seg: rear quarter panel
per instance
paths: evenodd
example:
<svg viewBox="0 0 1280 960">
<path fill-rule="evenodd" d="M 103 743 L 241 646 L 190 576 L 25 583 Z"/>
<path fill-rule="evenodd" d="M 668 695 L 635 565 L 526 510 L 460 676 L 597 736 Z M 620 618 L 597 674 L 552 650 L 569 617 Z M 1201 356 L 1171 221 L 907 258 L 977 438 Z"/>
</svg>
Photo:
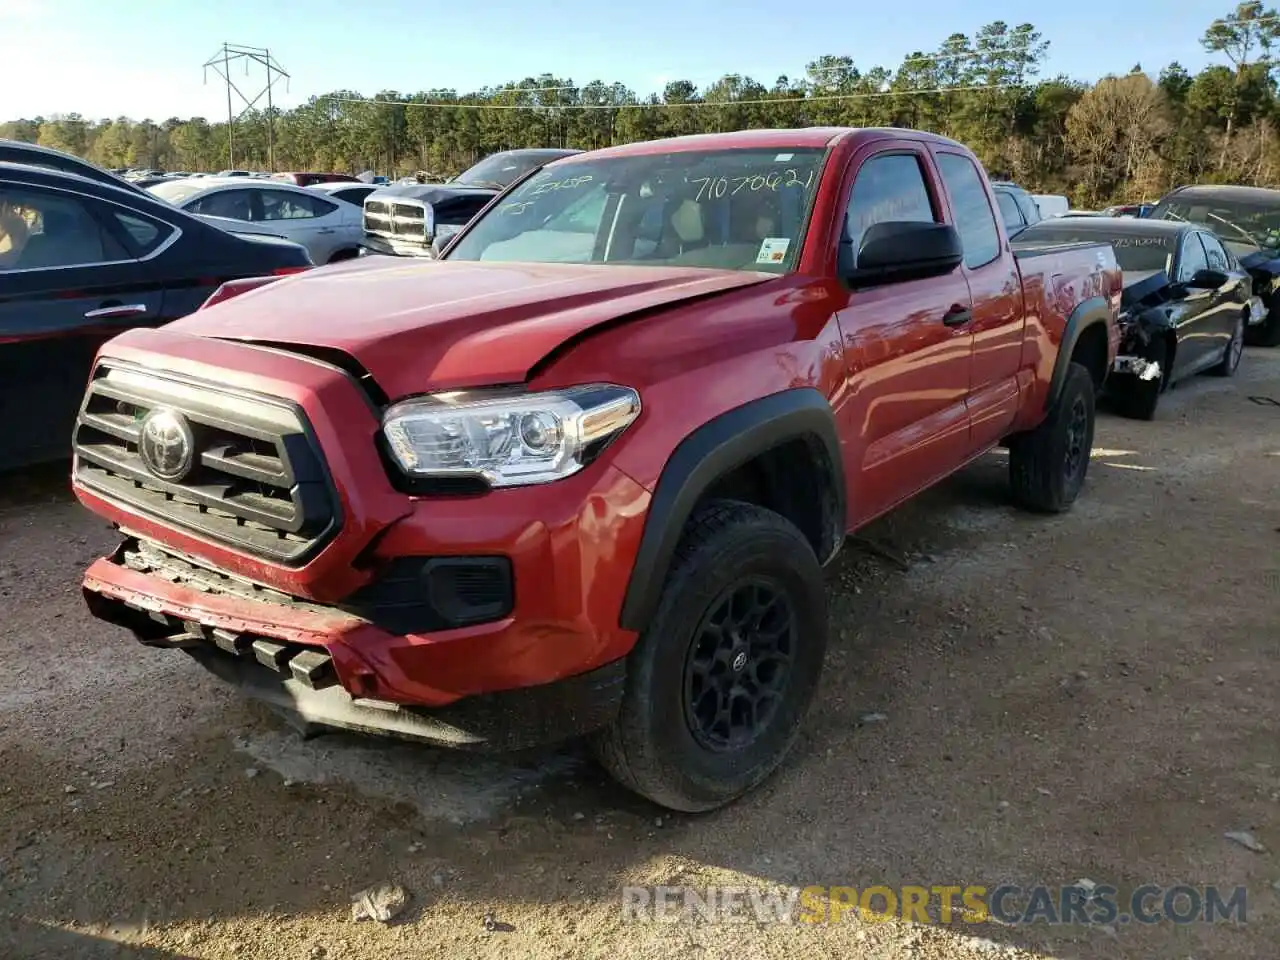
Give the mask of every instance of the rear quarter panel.
<svg viewBox="0 0 1280 960">
<path fill-rule="evenodd" d="M 1111 245 L 1103 243 L 1022 244 L 1015 240 L 1013 246 L 1022 284 L 1026 314 L 1023 350 L 1023 369 L 1029 380 L 1025 387 L 1025 399 L 1018 425 L 1021 430 L 1035 426 L 1043 417 L 1055 366 L 1068 331 L 1068 325 L 1078 306 L 1098 298 L 1106 316 L 1108 370 L 1117 353 L 1120 336 L 1118 322 L 1122 289 L 1122 276 Z"/>
</svg>

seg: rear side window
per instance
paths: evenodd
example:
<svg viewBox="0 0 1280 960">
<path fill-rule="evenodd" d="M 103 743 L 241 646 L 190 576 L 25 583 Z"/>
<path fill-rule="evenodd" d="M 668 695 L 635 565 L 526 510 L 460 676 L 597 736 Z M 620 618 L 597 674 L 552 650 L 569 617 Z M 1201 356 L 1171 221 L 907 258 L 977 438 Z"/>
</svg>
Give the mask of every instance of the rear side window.
<svg viewBox="0 0 1280 960">
<path fill-rule="evenodd" d="M 957 154 L 939 153 L 937 158 L 942 178 L 950 196 L 957 227 L 962 240 L 965 265 L 972 269 L 988 264 L 998 257 L 1000 250 L 999 234 L 982 179 L 973 163 L 966 157 Z"/>
<path fill-rule="evenodd" d="M 1024 226 L 1022 214 L 1014 197 L 1006 191 L 997 191 L 996 196 L 1004 226 L 1010 230 Z"/>
<path fill-rule="evenodd" d="M 112 211 L 111 215 L 128 235 L 138 257 L 146 257 L 157 249 L 172 233 L 172 228 L 158 224 L 150 220 L 119 211 Z"/>
<path fill-rule="evenodd" d="M 903 221 L 934 222 L 936 217 L 918 158 L 915 154 L 886 154 L 871 158 L 861 166 L 853 186 L 846 218 L 846 230 L 854 252 L 858 251 L 866 229 L 877 223 Z"/>
</svg>

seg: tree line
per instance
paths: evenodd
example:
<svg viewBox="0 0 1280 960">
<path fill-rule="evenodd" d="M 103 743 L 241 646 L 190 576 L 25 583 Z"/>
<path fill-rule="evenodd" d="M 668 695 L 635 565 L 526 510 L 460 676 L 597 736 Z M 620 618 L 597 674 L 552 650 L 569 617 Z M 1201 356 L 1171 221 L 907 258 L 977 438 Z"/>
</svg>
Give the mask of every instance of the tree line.
<svg viewBox="0 0 1280 960">
<path fill-rule="evenodd" d="M 600 79 L 582 85 L 550 73 L 472 92 L 438 88 L 411 94 L 386 89 L 369 98 L 348 89 L 315 96 L 293 110 L 251 111 L 232 125 L 200 118 L 92 120 L 76 114 L 0 122 L 0 135 L 73 152 L 105 166 L 215 171 L 231 165 L 250 169 L 415 172 L 447 176 L 498 150 L 532 146 L 591 148 L 678 135 L 765 127 L 832 126 L 901 126 L 938 132 L 970 145 L 994 177 L 1014 180 L 1038 192 L 1066 193 L 1076 207 L 1155 198 L 1177 184 L 1206 181 L 1280 186 L 1280 107 L 1272 52 L 1280 35 L 1280 14 L 1252 0 L 1208 24 L 1200 43 L 1222 61 L 1193 75 L 1175 61 L 1153 75 L 1137 63 L 1130 73 L 1089 83 L 1040 76 L 1050 44 L 1032 24 L 988 23 L 972 34 L 953 33 L 933 51 L 914 51 L 896 68 L 857 65 L 849 56 L 823 55 L 807 65 L 804 77 L 780 76 L 770 85 L 746 76 L 728 75 L 703 88 L 681 79 L 648 96 Z"/>
</svg>

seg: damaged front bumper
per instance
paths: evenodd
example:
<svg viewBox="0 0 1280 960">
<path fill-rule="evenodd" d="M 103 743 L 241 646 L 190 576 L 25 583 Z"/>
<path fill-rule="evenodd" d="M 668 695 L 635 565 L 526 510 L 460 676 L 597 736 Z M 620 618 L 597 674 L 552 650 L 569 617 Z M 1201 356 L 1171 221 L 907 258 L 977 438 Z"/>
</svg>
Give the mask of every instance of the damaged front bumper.
<svg viewBox="0 0 1280 960">
<path fill-rule="evenodd" d="M 1134 354 L 1122 354 L 1116 358 L 1113 372 L 1132 375 L 1143 381 L 1157 380 L 1163 374 L 1158 362 Z"/>
<path fill-rule="evenodd" d="M 1248 326 L 1262 325 L 1266 320 L 1269 312 L 1261 297 L 1254 296 L 1249 300 L 1248 311 Z"/>
<path fill-rule="evenodd" d="M 441 685 L 417 702 L 395 701 L 382 692 L 400 687 L 401 668 L 431 665 L 412 656 L 430 646 L 462 645 L 461 658 L 483 669 L 508 621 L 429 634 L 395 636 L 358 615 L 274 593 L 129 537 L 112 555 L 93 562 L 84 579 L 83 593 L 91 613 L 99 619 L 126 628 L 144 645 L 183 651 L 216 676 L 281 712 L 291 723 L 309 732 L 334 727 L 481 751 L 510 751 L 559 742 L 598 730 L 617 715 L 625 680 L 625 660 L 616 660 L 590 670 L 529 686 L 458 696 L 448 690 L 448 680 L 458 681 L 458 670 L 439 657 L 424 679 Z M 568 640 L 567 634 L 553 635 L 540 623 L 528 627 L 550 642 Z"/>
</svg>

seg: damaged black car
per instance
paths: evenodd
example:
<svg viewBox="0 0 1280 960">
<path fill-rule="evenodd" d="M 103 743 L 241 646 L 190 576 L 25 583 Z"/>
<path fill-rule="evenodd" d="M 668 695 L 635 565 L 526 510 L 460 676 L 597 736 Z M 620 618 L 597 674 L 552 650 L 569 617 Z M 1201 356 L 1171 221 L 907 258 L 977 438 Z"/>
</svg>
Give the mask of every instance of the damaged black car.
<svg viewBox="0 0 1280 960">
<path fill-rule="evenodd" d="M 1025 229 L 1017 238 L 1019 248 L 1037 243 L 1110 242 L 1123 273 L 1120 351 L 1106 389 L 1122 414 L 1139 419 L 1153 419 L 1161 394 L 1179 380 L 1207 371 L 1230 377 L 1236 372 L 1243 352 L 1246 328 L 1252 315 L 1266 308 L 1253 294 L 1250 274 L 1215 234 L 1193 223 L 1170 220 L 1096 217 L 1042 221 Z"/>
<path fill-rule="evenodd" d="M 1280 190 L 1232 185 L 1197 185 L 1177 188 L 1160 200 L 1148 217 L 1193 224 L 1213 231 L 1251 277 L 1253 293 L 1265 310 L 1251 310 L 1246 329 L 1246 344 L 1271 347 L 1280 346 Z"/>
</svg>

